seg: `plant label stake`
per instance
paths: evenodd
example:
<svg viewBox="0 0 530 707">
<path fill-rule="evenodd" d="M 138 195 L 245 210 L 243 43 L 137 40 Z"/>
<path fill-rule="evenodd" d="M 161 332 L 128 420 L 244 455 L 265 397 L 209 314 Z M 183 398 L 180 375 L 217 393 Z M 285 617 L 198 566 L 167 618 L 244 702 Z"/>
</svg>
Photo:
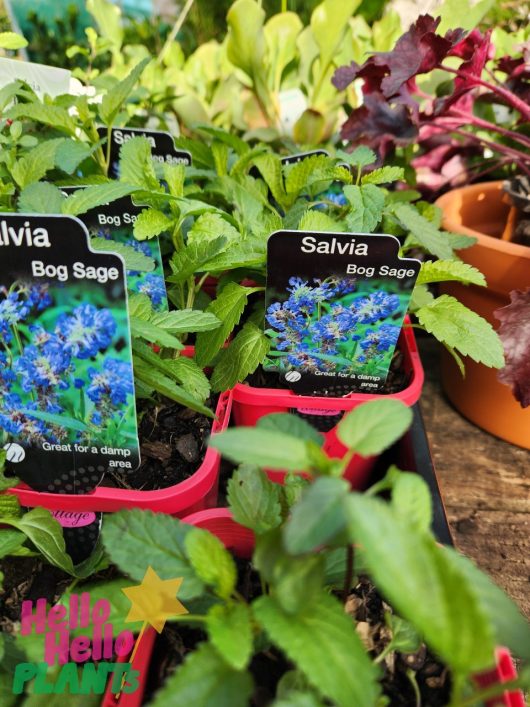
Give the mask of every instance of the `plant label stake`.
<svg viewBox="0 0 530 707">
<path fill-rule="evenodd" d="M 110 160 L 109 177 L 115 178 L 119 178 L 119 159 L 121 146 L 134 137 L 145 137 L 148 141 L 150 145 L 153 158 L 156 162 L 171 164 L 182 164 L 188 166 L 192 165 L 192 159 L 191 155 L 188 151 L 175 148 L 173 138 L 168 132 L 156 130 L 131 128 L 112 128 L 110 139 Z M 101 139 L 107 138 L 107 128 L 103 127 L 98 127 L 98 133 Z"/>
<path fill-rule="evenodd" d="M 90 557 L 95 549 L 100 533 L 102 522 L 103 514 L 99 512 L 53 511 L 52 515 L 59 523 L 63 529 L 66 551 L 72 559 L 74 565 L 77 565 Z"/>
<path fill-rule="evenodd" d="M 271 347 L 264 367 L 268 370 L 277 371 L 295 392 L 304 394 L 341 396 L 356 390 L 369 393 L 377 392 L 385 382 L 410 298 L 420 267 L 419 260 L 399 258 L 399 241 L 392 235 L 280 231 L 271 235 L 268 241 L 266 308 L 266 334 L 271 338 Z"/>
<path fill-rule="evenodd" d="M 130 196 L 126 196 L 107 204 L 94 208 L 78 217 L 86 225 L 92 240 L 92 248 L 117 252 L 132 262 L 138 261 L 138 265 L 133 269 L 127 270 L 127 286 L 130 294 L 144 293 L 148 295 L 155 311 L 168 311 L 168 303 L 160 245 L 158 237 L 143 241 L 137 240 L 133 234 L 133 225 L 144 207 L 134 204 Z M 69 195 L 81 187 L 67 187 L 61 190 Z M 120 250 L 114 248 L 113 243 L 118 243 Z"/>
<path fill-rule="evenodd" d="M 105 471 L 116 469 L 135 470 L 140 462 L 134 391 L 131 344 L 123 261 L 117 254 L 93 252 L 85 226 L 75 217 L 0 214 L 0 447 L 6 449 L 7 468 L 36 491 L 73 494 L 87 493 L 100 483 Z"/>
</svg>

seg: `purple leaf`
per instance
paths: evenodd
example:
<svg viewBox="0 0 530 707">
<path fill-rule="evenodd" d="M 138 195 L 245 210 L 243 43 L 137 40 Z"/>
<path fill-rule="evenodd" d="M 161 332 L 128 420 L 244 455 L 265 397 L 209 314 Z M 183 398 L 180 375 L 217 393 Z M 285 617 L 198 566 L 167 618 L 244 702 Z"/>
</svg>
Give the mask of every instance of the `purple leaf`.
<svg viewBox="0 0 530 707">
<path fill-rule="evenodd" d="M 523 408 L 530 406 L 530 287 L 523 291 L 515 290 L 510 293 L 511 303 L 506 306 L 495 311 L 495 317 L 501 321 L 501 325 L 498 331 L 504 347 L 506 363 L 505 367 L 499 371 L 498 376 L 501 381 L 511 386 L 515 397 Z"/>
</svg>

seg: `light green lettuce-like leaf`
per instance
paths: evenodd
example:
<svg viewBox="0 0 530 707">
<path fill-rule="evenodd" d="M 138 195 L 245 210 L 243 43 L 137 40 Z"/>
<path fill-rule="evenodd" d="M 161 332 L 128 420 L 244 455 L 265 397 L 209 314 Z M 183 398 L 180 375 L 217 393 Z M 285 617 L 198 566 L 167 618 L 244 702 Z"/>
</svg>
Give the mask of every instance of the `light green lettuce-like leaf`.
<svg viewBox="0 0 530 707">
<path fill-rule="evenodd" d="M 411 623 L 425 641 L 455 673 L 466 676 L 492 667 L 494 660 L 494 643 L 492 629 L 484 611 L 464 574 L 448 561 L 443 550 L 430 534 L 419 532 L 416 525 L 407 521 L 381 500 L 354 493 L 347 501 L 351 532 L 350 540 L 363 547 L 363 558 L 376 585 L 399 615 Z"/>
<path fill-rule="evenodd" d="M 419 321 L 429 333 L 433 334 L 438 340 L 454 349 L 464 356 L 468 356 L 478 362 L 490 367 L 501 368 L 504 364 L 504 356 L 502 344 L 496 332 L 486 320 L 470 310 L 454 298 L 448 295 L 440 295 L 429 304 L 419 308 L 416 312 Z"/>
<path fill-rule="evenodd" d="M 91 238 L 90 245 L 92 250 L 115 253 L 119 255 L 123 258 L 126 270 L 142 272 L 152 272 L 156 266 L 154 259 L 142 253 L 137 251 L 131 246 L 122 243 L 110 241 L 104 238 Z"/>
<path fill-rule="evenodd" d="M 62 206 L 65 199 L 59 188 L 47 182 L 36 182 L 24 188 L 21 192 L 18 201 L 18 211 L 22 213 L 53 214 L 60 214 L 62 210 Z"/>
<path fill-rule="evenodd" d="M 185 540 L 192 527 L 169 515 L 143 510 L 133 509 L 119 511 L 107 516 L 102 527 L 102 538 L 104 547 L 111 560 L 115 564 L 134 581 L 141 582 L 149 565 L 163 579 L 184 578 L 179 592 L 179 598 L 183 601 L 200 596 L 204 590 L 204 584 L 191 565 L 185 549 Z"/>
<path fill-rule="evenodd" d="M 214 333 L 197 335 L 195 354 L 197 362 L 202 366 L 207 365 L 221 348 L 239 321 L 247 303 L 249 295 L 255 292 L 260 288 L 250 288 L 231 282 L 224 287 L 215 300 L 207 307 L 206 312 L 215 316 L 221 323 Z"/>
<path fill-rule="evenodd" d="M 377 681 L 378 669 L 372 662 L 355 630 L 353 622 L 336 599 L 326 593 L 322 593 L 298 614 L 290 614 L 284 611 L 271 596 L 261 596 L 252 606 L 255 618 L 266 631 L 270 638 L 303 673 L 310 684 L 339 707 L 373 707 L 380 693 L 380 688 Z"/>
<path fill-rule="evenodd" d="M 42 179 L 48 171 L 55 167 L 56 154 L 59 147 L 67 139 L 63 138 L 55 139 L 42 142 L 28 152 L 15 163 L 11 171 L 13 177 L 19 188 L 23 188 Z"/>
<path fill-rule="evenodd" d="M 28 44 L 27 40 L 21 35 L 14 32 L 8 31 L 0 32 L 0 48 L 13 51 L 26 47 Z"/>
<path fill-rule="evenodd" d="M 284 529 L 284 541 L 286 549 L 293 554 L 303 553 L 312 551 L 330 540 L 345 527 L 347 521 L 344 502 L 349 490 L 349 484 L 342 479 L 327 477 L 316 478 L 314 483 L 305 490 L 300 501 L 292 510 L 292 514 Z"/>
<path fill-rule="evenodd" d="M 429 487 L 420 475 L 416 473 L 402 472 L 395 479 L 392 489 L 392 506 L 397 514 L 401 516 L 421 532 L 428 532 L 431 526 L 432 518 L 432 502 Z"/>
<path fill-rule="evenodd" d="M 453 29 L 457 26 L 469 31 L 477 27 L 484 17 L 495 4 L 495 0 L 483 0 L 473 3 L 468 0 L 444 0 L 439 9 L 439 13 L 441 17 L 441 23 L 436 32 L 442 35 L 448 30 Z"/>
<path fill-rule="evenodd" d="M 471 283 L 480 286 L 486 286 L 486 281 L 482 273 L 476 268 L 466 263 L 456 260 L 438 260 L 436 261 L 427 261 L 423 262 L 416 282 L 417 287 L 422 284 L 444 281 L 458 281 L 466 284 Z"/>
<path fill-rule="evenodd" d="M 164 213 L 156 209 L 146 209 L 139 214 L 134 224 L 133 231 L 135 238 L 141 241 L 146 239 L 150 239 L 174 228 L 174 221 L 166 216 Z"/>
<path fill-rule="evenodd" d="M 88 11 L 95 19 L 100 36 L 110 41 L 115 50 L 119 50 L 122 45 L 124 32 L 121 11 L 119 7 L 106 0 L 87 0 L 86 6 Z"/>
<path fill-rule="evenodd" d="M 453 257 L 453 251 L 451 245 L 445 235 L 428 220 L 419 213 L 414 206 L 407 204 L 399 204 L 393 207 L 393 212 L 400 222 L 403 228 L 410 231 L 415 241 L 417 242 L 430 253 L 443 260 L 451 260 Z"/>
<path fill-rule="evenodd" d="M 287 11 L 272 16 L 265 25 L 264 32 L 268 50 L 268 58 L 270 65 L 270 88 L 277 92 L 281 89 L 282 77 L 284 70 L 297 55 L 297 38 L 304 26 L 297 13 Z"/>
<path fill-rule="evenodd" d="M 343 190 L 346 197 L 352 208 L 346 217 L 346 222 L 349 230 L 362 233 L 372 233 L 376 228 L 382 218 L 385 199 L 384 192 L 378 187 L 372 184 L 368 184 L 363 186 L 349 185 L 345 186 Z"/>
<path fill-rule="evenodd" d="M 195 707 L 247 707 L 253 689 L 252 678 L 248 672 L 235 670 L 220 656 L 218 651 L 210 644 L 203 643 L 194 651 L 189 653 L 184 662 L 166 682 L 160 691 L 155 694 L 151 707 L 168 707 L 172 705 L 187 705 Z"/>
<path fill-rule="evenodd" d="M 421 307 L 430 304 L 434 299 L 434 295 L 430 291 L 426 285 L 418 285 L 416 281 L 408 307 L 409 312 L 414 312 Z"/>
<path fill-rule="evenodd" d="M 320 73 L 325 74 L 328 66 L 336 55 L 345 35 L 349 28 L 348 22 L 362 0 L 342 0 L 338 2 L 334 0 L 323 0 L 312 13 L 310 23 L 314 38 L 320 50 Z"/>
<path fill-rule="evenodd" d="M 404 403 L 397 399 L 387 398 L 364 403 L 345 415 L 339 423 L 337 429 L 337 436 L 346 446 L 363 456 L 369 456 L 380 453 L 401 438 L 412 422 L 412 412 Z"/>
<path fill-rule="evenodd" d="M 62 213 L 68 215 L 79 215 L 99 206 L 107 204 L 115 200 L 128 195 L 134 192 L 137 189 L 133 185 L 112 181 L 107 182 L 109 183 L 92 185 L 85 188 L 77 190 L 62 202 Z"/>
<path fill-rule="evenodd" d="M 126 78 L 111 87 L 103 97 L 99 110 L 99 114 L 102 121 L 106 126 L 112 127 L 116 117 L 134 88 L 147 64 L 151 61 L 150 57 L 146 57 L 133 68 Z"/>
<path fill-rule="evenodd" d="M 360 145 L 354 149 L 350 154 L 342 150 L 338 150 L 336 154 L 339 159 L 349 165 L 353 165 L 359 168 L 365 167 L 376 162 L 377 157 L 374 151 L 364 145 Z"/>
<path fill-rule="evenodd" d="M 227 14 L 227 22 L 229 30 L 226 50 L 228 58 L 233 64 L 241 69 L 251 78 L 260 72 L 264 72 L 263 65 L 266 47 L 264 29 L 265 12 L 254 0 L 236 0 L 230 8 Z"/>
<path fill-rule="evenodd" d="M 198 577 L 207 585 L 212 587 L 217 595 L 226 602 L 235 590 L 237 579 L 237 569 L 233 557 L 218 538 L 205 530 L 194 527 L 185 537 L 184 544 L 188 558 Z"/>
<path fill-rule="evenodd" d="M 208 613 L 206 626 L 211 643 L 216 649 L 221 657 L 235 670 L 242 670 L 247 666 L 252 654 L 253 645 L 252 618 L 250 609 L 246 604 L 234 603 L 213 606 Z"/>
<path fill-rule="evenodd" d="M 278 526 L 281 521 L 280 487 L 269 480 L 268 476 L 256 465 L 241 465 L 232 475 L 228 482 L 228 503 L 234 519 L 238 523 L 253 530 L 257 533 L 263 533 Z"/>
<path fill-rule="evenodd" d="M 221 392 L 230 389 L 238 382 L 242 381 L 262 363 L 270 348 L 270 342 L 261 329 L 248 321 L 227 348 L 222 350 L 211 378 L 212 389 L 217 392 Z"/>
</svg>

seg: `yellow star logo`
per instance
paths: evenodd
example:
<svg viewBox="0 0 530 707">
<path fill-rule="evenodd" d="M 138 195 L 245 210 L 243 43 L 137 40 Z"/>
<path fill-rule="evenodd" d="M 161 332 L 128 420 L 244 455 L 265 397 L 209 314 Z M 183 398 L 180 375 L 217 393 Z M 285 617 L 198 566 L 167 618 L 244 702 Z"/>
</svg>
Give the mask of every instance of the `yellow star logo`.
<svg viewBox="0 0 530 707">
<path fill-rule="evenodd" d="M 141 584 L 121 589 L 131 602 L 132 605 L 125 622 L 144 622 L 144 629 L 147 623 L 159 633 L 161 633 L 167 620 L 174 616 L 186 614 L 189 612 L 177 598 L 177 594 L 183 582 L 182 578 L 162 580 L 149 565 Z"/>
</svg>

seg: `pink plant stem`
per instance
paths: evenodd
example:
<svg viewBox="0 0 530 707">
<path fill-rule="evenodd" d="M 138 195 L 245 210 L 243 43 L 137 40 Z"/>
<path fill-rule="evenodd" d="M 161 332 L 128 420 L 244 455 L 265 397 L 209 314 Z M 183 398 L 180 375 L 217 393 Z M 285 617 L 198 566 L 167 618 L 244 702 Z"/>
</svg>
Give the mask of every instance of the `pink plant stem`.
<svg viewBox="0 0 530 707">
<path fill-rule="evenodd" d="M 468 123 L 484 129 L 497 132 L 500 134 L 519 142 L 523 145 L 530 147 L 530 139 L 526 136 L 507 129 L 485 120 L 479 118 L 472 114 L 456 109 L 450 109 L 449 115 L 464 119 Z"/>
<path fill-rule="evenodd" d="M 485 81 L 479 77 L 440 64 L 438 68 L 439 68 L 455 75 L 465 80 L 472 81 L 478 85 L 488 88 L 491 92 L 495 93 L 505 99 L 507 103 L 520 113 L 525 120 L 530 122 L 530 108 L 525 102 L 520 99 L 512 92 L 502 87 Z"/>
<path fill-rule="evenodd" d="M 494 152 L 502 154 L 510 157 L 518 163 L 524 171 L 528 173 L 529 169 L 524 166 L 525 163 L 530 161 L 530 155 L 526 154 L 523 152 L 504 145 L 499 145 L 485 138 L 477 136 L 460 128 L 452 128 L 448 129 L 447 126 L 432 123 L 431 127 L 436 128 L 444 132 L 452 132 L 460 135 L 474 142 L 479 143 L 491 148 Z"/>
</svg>

